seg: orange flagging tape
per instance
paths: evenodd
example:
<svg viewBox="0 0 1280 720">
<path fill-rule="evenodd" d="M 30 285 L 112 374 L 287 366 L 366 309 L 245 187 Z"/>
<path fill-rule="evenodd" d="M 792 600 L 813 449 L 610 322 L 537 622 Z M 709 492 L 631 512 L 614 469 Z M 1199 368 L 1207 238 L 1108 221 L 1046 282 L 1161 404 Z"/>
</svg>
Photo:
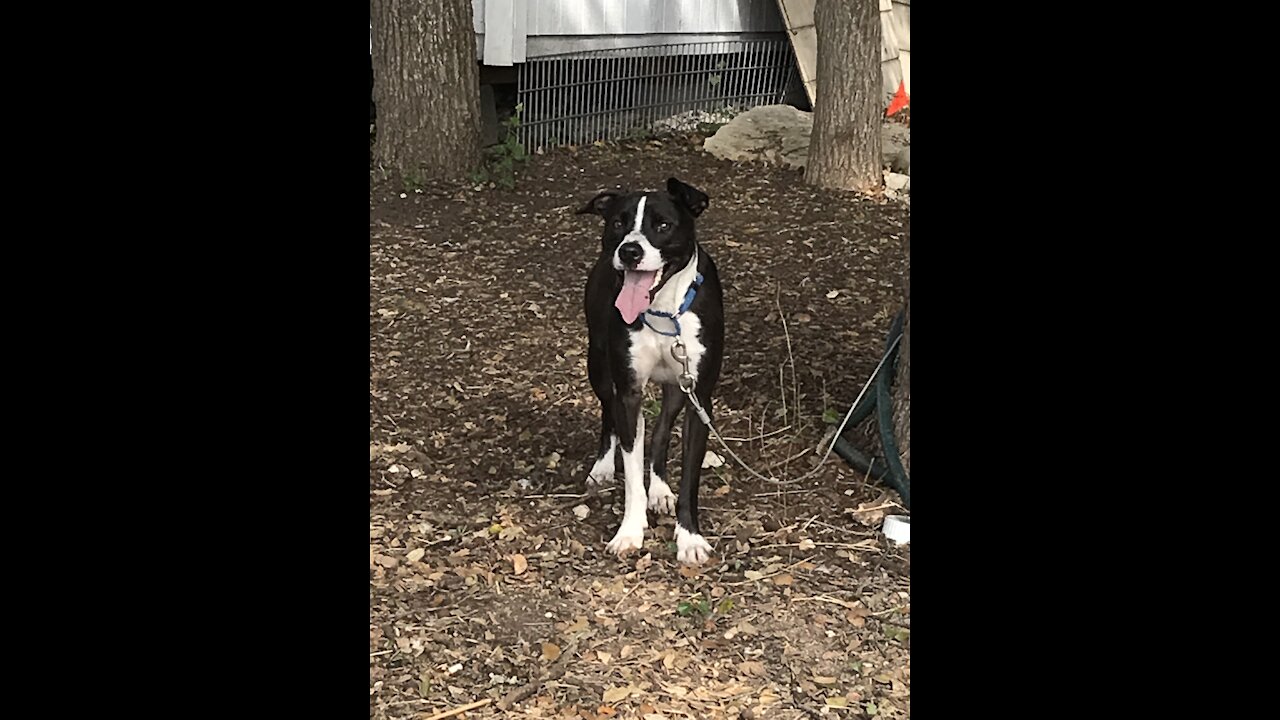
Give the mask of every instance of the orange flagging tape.
<svg viewBox="0 0 1280 720">
<path fill-rule="evenodd" d="M 886 111 L 886 115 L 892 115 L 909 105 L 909 97 L 906 93 L 904 84 L 900 82 L 898 90 Z"/>
</svg>

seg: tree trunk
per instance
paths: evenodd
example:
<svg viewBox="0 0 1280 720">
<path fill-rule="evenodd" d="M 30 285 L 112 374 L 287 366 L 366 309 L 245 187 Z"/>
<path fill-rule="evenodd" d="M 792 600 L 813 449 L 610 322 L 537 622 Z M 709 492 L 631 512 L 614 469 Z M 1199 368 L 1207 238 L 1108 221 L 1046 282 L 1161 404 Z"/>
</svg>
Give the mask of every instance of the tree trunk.
<svg viewBox="0 0 1280 720">
<path fill-rule="evenodd" d="M 377 128 L 373 159 L 392 175 L 419 182 L 434 178 L 461 179 L 480 164 L 479 75 L 471 0 L 371 0 L 372 54 L 375 76 L 374 94 Z"/>
<path fill-rule="evenodd" d="M 905 313 L 902 339 L 899 347 L 898 364 L 894 397 L 894 433 L 904 468 L 909 476 L 910 472 L 910 300 L 909 296 L 910 282 L 910 240 L 908 239 L 905 247 L 906 257 L 906 265 L 904 276 Z"/>
<path fill-rule="evenodd" d="M 884 183 L 881 168 L 881 127 L 883 119 L 881 53 L 881 29 L 878 0 L 817 0 L 815 18 L 818 46 L 817 94 L 811 142 L 804 176 L 809 184 L 829 188 L 866 191 L 878 190 Z"/>
</svg>

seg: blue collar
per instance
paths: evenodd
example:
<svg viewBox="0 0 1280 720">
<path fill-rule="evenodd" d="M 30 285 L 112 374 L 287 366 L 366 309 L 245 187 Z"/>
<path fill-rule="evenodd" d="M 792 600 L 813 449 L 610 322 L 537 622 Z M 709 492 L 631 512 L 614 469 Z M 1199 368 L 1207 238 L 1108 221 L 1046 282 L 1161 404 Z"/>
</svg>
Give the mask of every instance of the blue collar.
<svg viewBox="0 0 1280 720">
<path fill-rule="evenodd" d="M 645 325 L 658 334 L 670 337 L 677 337 L 682 333 L 679 319 L 692 305 L 698 289 L 703 281 L 702 273 L 697 273 L 694 280 L 690 285 L 682 302 L 677 312 L 673 314 L 655 310 L 647 309 L 642 316 Z M 648 320 L 647 315 L 666 318 L 672 321 L 676 332 L 666 332 L 655 327 Z"/>
</svg>

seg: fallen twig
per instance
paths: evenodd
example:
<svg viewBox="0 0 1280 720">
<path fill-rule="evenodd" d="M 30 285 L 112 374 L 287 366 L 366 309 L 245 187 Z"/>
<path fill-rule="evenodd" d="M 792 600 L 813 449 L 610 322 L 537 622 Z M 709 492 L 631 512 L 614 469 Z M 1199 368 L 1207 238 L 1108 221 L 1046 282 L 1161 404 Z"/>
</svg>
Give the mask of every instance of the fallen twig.
<svg viewBox="0 0 1280 720">
<path fill-rule="evenodd" d="M 775 306 L 778 311 L 783 326 L 792 378 L 793 392 L 793 409 L 796 415 L 796 422 L 799 422 L 799 409 L 798 380 L 796 372 L 791 340 L 787 323 L 780 304 L 780 285 L 775 285 Z M 783 391 L 785 396 L 785 388 Z"/>
<path fill-rule="evenodd" d="M 554 512 L 559 512 L 577 505 L 584 501 L 594 497 L 610 495 L 613 491 L 613 487 L 606 487 L 577 496 L 565 495 L 563 496 L 573 498 L 567 502 L 558 504 L 552 508 Z"/>
<path fill-rule="evenodd" d="M 845 510 L 845 512 L 854 513 L 869 512 L 886 509 L 887 508 L 893 508 L 906 509 L 894 502 L 890 501 L 883 504 L 868 508 L 850 509 Z"/>
<path fill-rule="evenodd" d="M 750 579 L 746 580 L 724 583 L 723 584 L 727 586 L 733 586 L 751 583 L 758 582 L 781 575 L 800 565 L 811 561 L 807 558 L 796 562 L 776 572 L 766 575 L 754 580 Z"/>
<path fill-rule="evenodd" d="M 863 544 L 840 543 L 826 542 L 812 542 L 813 546 L 832 547 L 844 549 L 858 549 L 862 550 L 869 549 L 875 549 L 874 546 Z M 752 549 L 757 551 L 759 550 L 788 547 L 800 547 L 803 543 L 780 543 L 757 546 L 753 546 Z M 734 536 L 725 536 L 728 537 L 736 537 Z"/>
<path fill-rule="evenodd" d="M 467 711 L 475 709 L 488 705 L 494 701 L 491 697 L 485 699 L 434 714 L 424 720 L 443 720 L 447 718 L 453 717 Z"/>
<path fill-rule="evenodd" d="M 766 438 L 789 430 L 792 426 L 789 424 L 779 429 L 748 438 L 728 437 L 722 437 L 722 439 L 726 441 L 743 442 L 749 442 Z"/>
<path fill-rule="evenodd" d="M 521 497 L 528 499 L 539 498 L 567 498 L 584 499 L 591 496 L 591 493 L 576 494 L 570 493 L 553 493 L 549 494 L 543 493 L 522 495 Z M 603 488 L 600 493 L 610 492 L 613 488 Z"/>
<path fill-rule="evenodd" d="M 615 606 L 614 611 L 615 613 L 619 610 L 623 603 L 636 589 L 640 587 L 640 583 L 638 581 L 631 589 L 627 591 Z"/>
<path fill-rule="evenodd" d="M 792 602 L 798 602 L 811 600 L 826 602 L 844 607 L 851 610 L 859 610 L 864 611 L 864 615 L 870 617 L 877 617 L 894 613 L 903 610 L 907 606 L 900 606 L 881 611 L 870 612 L 864 607 L 842 600 L 824 595 L 792 598 Z"/>
<path fill-rule="evenodd" d="M 793 460 L 795 460 L 810 452 L 813 448 L 805 448 L 799 452 L 781 461 L 773 463 L 765 467 L 765 471 L 771 470 L 780 466 L 784 468 Z"/>
<path fill-rule="evenodd" d="M 772 492 L 758 493 L 754 494 L 753 497 L 765 497 L 787 495 L 793 494 L 812 493 L 816 492 L 822 488 L 812 487 L 814 488 L 790 490 L 780 490 Z"/>
<path fill-rule="evenodd" d="M 564 675 L 567 665 L 562 658 L 551 670 L 547 675 L 537 680 L 532 681 L 520 687 L 513 690 L 497 702 L 499 708 L 505 711 L 509 710 L 517 703 L 533 695 L 546 683 L 560 678 Z M 564 651 L 564 655 L 570 654 L 572 650 Z"/>
</svg>

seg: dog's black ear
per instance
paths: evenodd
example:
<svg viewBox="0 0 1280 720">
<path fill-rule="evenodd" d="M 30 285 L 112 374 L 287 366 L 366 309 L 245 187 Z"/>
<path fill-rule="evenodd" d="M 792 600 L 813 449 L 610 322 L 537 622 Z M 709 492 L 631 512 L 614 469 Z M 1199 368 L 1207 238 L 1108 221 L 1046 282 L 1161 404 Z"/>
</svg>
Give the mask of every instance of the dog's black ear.
<svg viewBox="0 0 1280 720">
<path fill-rule="evenodd" d="M 574 212 L 577 214 L 593 214 L 604 217 L 612 204 L 622 194 L 614 191 L 604 191 L 595 196 L 594 198 Z"/>
<path fill-rule="evenodd" d="M 704 193 L 696 188 L 681 181 L 674 177 L 670 177 L 667 182 L 667 192 L 682 204 L 697 218 L 709 205 L 709 197 Z"/>
</svg>

